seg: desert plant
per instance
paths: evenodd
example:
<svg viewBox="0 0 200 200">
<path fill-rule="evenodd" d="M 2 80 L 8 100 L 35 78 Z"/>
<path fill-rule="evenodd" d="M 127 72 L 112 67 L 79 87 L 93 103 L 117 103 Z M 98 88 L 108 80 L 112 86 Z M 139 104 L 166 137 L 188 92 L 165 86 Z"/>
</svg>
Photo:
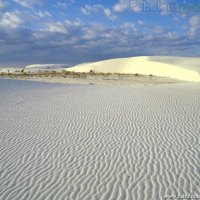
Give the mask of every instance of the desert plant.
<svg viewBox="0 0 200 200">
<path fill-rule="evenodd" d="M 95 71 L 94 70 L 90 70 L 89 74 L 90 73 L 92 75 L 96 74 L 95 73 Z"/>
<path fill-rule="evenodd" d="M 72 75 L 72 72 L 70 71 L 62 70 L 62 73 L 66 75 Z"/>
</svg>

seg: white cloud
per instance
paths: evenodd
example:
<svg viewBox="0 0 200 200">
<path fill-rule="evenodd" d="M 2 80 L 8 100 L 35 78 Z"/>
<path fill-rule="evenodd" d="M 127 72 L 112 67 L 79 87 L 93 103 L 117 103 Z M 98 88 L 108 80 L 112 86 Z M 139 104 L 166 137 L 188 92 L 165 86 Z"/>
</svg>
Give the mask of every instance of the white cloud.
<svg viewBox="0 0 200 200">
<path fill-rule="evenodd" d="M 125 22 L 122 27 L 126 29 L 129 29 L 136 30 L 135 26 L 136 25 L 130 22 Z"/>
<path fill-rule="evenodd" d="M 142 20 L 138 20 L 138 24 L 142 26 L 145 25 L 145 21 Z"/>
<path fill-rule="evenodd" d="M 88 25 L 87 26 L 82 24 L 81 32 L 82 30 L 81 38 L 83 39 L 90 40 L 94 39 L 93 40 L 98 37 L 99 33 L 101 33 L 105 32 L 106 27 L 103 25 L 99 23 L 98 23 L 95 22 L 91 23 Z"/>
<path fill-rule="evenodd" d="M 118 3 L 114 5 L 113 10 L 116 12 L 124 12 L 128 10 L 130 10 L 136 13 L 146 12 L 151 10 L 156 12 L 156 11 L 160 12 L 161 15 L 169 15 L 173 13 L 174 12 L 178 12 L 178 6 L 179 4 L 175 1 L 177 0 L 118 0 Z M 174 3 L 176 2 L 177 4 Z"/>
<path fill-rule="evenodd" d="M 130 22 L 125 22 L 121 27 L 122 32 L 126 35 L 128 35 L 132 33 L 137 31 L 136 27 L 134 26 L 136 25 Z"/>
<path fill-rule="evenodd" d="M 72 26 L 75 27 L 79 27 L 84 26 L 84 23 L 79 19 L 77 19 L 73 21 L 68 20 L 64 20 L 64 24 L 68 27 Z"/>
<path fill-rule="evenodd" d="M 52 17 L 51 13 L 47 12 L 48 11 L 43 11 L 39 10 L 36 14 L 38 16 L 42 18 L 45 17 Z"/>
<path fill-rule="evenodd" d="M 13 1 L 21 5 L 22 6 L 30 8 L 35 4 L 41 3 L 41 0 L 15 0 Z"/>
<path fill-rule="evenodd" d="M 66 27 L 65 27 L 63 23 L 59 22 L 55 22 L 57 23 L 52 23 L 48 24 L 48 29 L 50 32 L 59 33 L 67 33 Z"/>
<path fill-rule="evenodd" d="M 63 9 L 67 9 L 70 5 L 71 4 L 73 4 L 77 2 L 74 0 L 68 0 L 67 2 L 63 1 L 59 1 L 57 2 L 57 6 Z"/>
<path fill-rule="evenodd" d="M 119 2 L 114 6 L 114 10 L 117 12 L 123 12 L 131 8 L 131 0 L 119 0 Z"/>
<path fill-rule="evenodd" d="M 81 12 L 85 15 L 90 15 L 94 13 L 99 13 L 102 8 L 103 10 L 103 6 L 99 4 L 94 5 L 90 5 L 86 4 L 86 5 L 83 6 L 85 7 L 81 7 Z"/>
<path fill-rule="evenodd" d="M 191 16 L 189 23 L 190 21 L 190 27 L 191 25 L 190 30 L 190 34 L 193 36 L 195 36 L 198 32 L 200 29 L 200 16 L 193 16 L 192 18 Z"/>
<path fill-rule="evenodd" d="M 108 8 L 104 8 L 104 11 L 103 9 L 105 16 L 107 16 L 109 19 L 114 20 L 118 17 L 117 16 L 113 14 L 111 10 Z"/>
<path fill-rule="evenodd" d="M 14 12 L 7 12 L 5 13 L 4 13 L 0 22 L 0 26 L 2 26 L 4 28 L 16 28 L 22 25 L 23 24 L 23 20 L 21 18 L 18 13 Z"/>
<path fill-rule="evenodd" d="M 90 5 L 86 4 L 86 5 L 83 6 L 85 7 L 81 7 L 81 12 L 85 15 L 90 15 L 99 13 L 103 13 L 106 17 L 112 20 L 114 20 L 118 17 L 115 15 L 114 15 L 111 9 L 107 8 L 100 4 Z"/>
</svg>

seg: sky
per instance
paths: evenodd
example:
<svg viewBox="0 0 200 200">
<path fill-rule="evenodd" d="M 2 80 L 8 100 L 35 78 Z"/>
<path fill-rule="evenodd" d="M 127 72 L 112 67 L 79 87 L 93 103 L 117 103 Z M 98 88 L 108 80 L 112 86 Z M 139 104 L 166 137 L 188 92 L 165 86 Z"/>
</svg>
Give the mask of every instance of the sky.
<svg viewBox="0 0 200 200">
<path fill-rule="evenodd" d="M 176 56 L 199 57 L 200 53 L 200 0 L 108 0 L 110 1 L 102 0 L 0 0 L 0 66 L 25 66 L 31 64 L 42 64 L 46 63 L 75 65 L 84 62 L 89 62 L 120 57 L 161 55 L 166 56 Z"/>
</svg>

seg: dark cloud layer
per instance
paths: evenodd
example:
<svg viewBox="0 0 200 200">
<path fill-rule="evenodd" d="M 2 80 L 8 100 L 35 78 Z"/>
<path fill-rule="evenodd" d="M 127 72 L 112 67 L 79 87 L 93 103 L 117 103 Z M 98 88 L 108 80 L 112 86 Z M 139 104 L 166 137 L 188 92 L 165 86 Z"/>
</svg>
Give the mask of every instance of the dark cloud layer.
<svg viewBox="0 0 200 200">
<path fill-rule="evenodd" d="M 199 51 L 194 54 L 193 49 L 198 48 L 197 38 L 190 38 L 186 36 L 173 35 L 167 32 L 165 35 L 155 34 L 143 34 L 132 29 L 123 27 L 113 28 L 104 27 L 99 30 L 95 29 L 92 25 L 84 25 L 77 28 L 72 25 L 67 28 L 67 33 L 63 33 L 44 31 L 35 31 L 28 29 L 2 30 L 0 32 L 0 43 L 1 47 L 0 52 L 1 63 L 8 64 L 25 64 L 23 65 L 34 63 L 69 63 L 73 64 L 83 62 L 120 57 L 146 55 L 163 55 L 192 56 L 199 56 Z M 75 33 L 73 30 L 77 29 Z"/>
</svg>

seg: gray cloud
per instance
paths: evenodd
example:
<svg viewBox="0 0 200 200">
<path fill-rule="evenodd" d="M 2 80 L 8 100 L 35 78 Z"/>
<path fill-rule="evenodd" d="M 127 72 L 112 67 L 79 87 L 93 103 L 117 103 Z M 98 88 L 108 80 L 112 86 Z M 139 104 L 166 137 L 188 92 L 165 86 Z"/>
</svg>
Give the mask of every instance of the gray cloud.
<svg viewBox="0 0 200 200">
<path fill-rule="evenodd" d="M 166 34 L 161 34 L 159 30 L 155 33 L 143 34 L 138 31 L 132 23 L 126 23 L 119 27 L 108 27 L 102 24 L 94 23 L 89 23 L 87 24 L 80 21 L 73 21 L 75 22 L 66 21 L 61 24 L 65 31 L 60 30 L 55 28 L 53 32 L 47 29 L 36 31 L 30 29 L 16 28 L 14 29 L 0 30 L 0 40 L 1 50 L 0 48 L 1 65 L 5 64 L 22 65 L 37 63 L 60 63 L 75 64 L 85 62 L 118 57 L 145 55 L 161 55 L 200 56 L 200 51 L 196 51 L 196 55 L 193 54 L 193 49 L 199 49 L 199 43 L 197 38 L 191 38 L 186 36 L 182 36 L 174 32 L 166 32 Z"/>
</svg>

